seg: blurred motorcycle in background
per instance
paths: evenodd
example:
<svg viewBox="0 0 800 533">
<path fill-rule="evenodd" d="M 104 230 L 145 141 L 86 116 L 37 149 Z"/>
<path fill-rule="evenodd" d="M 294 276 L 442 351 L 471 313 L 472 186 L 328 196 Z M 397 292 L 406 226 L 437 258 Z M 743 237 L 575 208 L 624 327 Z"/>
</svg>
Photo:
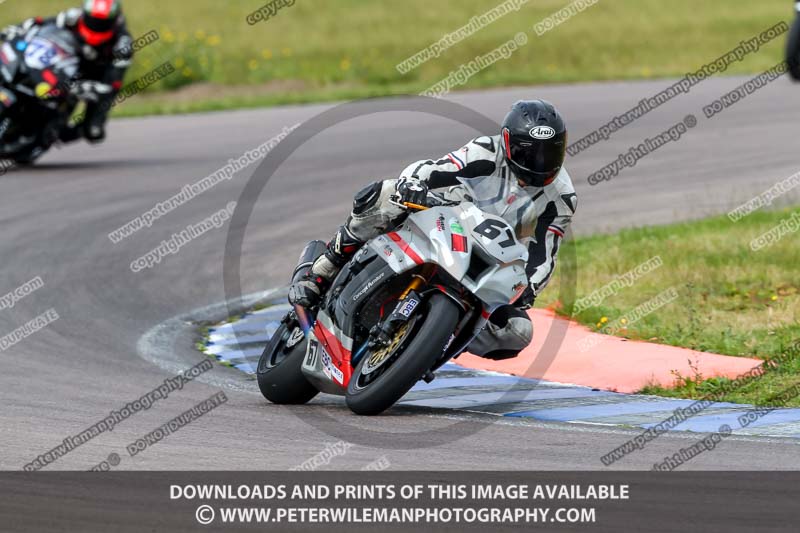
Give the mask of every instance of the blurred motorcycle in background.
<svg viewBox="0 0 800 533">
<path fill-rule="evenodd" d="M 79 44 L 71 32 L 53 25 L 32 28 L 25 34 L 3 40 L 0 50 L 0 159 L 10 160 L 18 164 L 31 164 L 53 146 L 59 140 L 59 133 L 68 123 L 73 112 L 81 100 L 97 99 L 98 95 L 111 92 L 112 87 L 98 82 L 77 80 L 80 62 L 77 52 Z"/>
</svg>

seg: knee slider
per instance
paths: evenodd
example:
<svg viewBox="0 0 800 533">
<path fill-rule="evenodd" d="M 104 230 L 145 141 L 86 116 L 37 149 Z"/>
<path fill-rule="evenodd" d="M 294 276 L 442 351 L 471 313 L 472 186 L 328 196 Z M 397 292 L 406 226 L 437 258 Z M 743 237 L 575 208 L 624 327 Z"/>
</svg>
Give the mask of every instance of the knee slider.
<svg viewBox="0 0 800 533">
<path fill-rule="evenodd" d="M 495 336 L 496 348 L 482 354 L 477 354 L 484 358 L 494 360 L 502 360 L 516 357 L 524 349 L 529 345 L 533 337 L 533 328 L 532 323 L 528 318 L 514 317 L 509 317 L 507 324 L 503 327 L 498 329 L 494 332 Z"/>
<path fill-rule="evenodd" d="M 532 322 L 529 318 L 513 317 L 509 319 L 509 322 L 507 328 L 509 331 L 520 344 L 521 348 L 527 347 L 531 342 L 533 338 L 533 326 Z"/>
</svg>

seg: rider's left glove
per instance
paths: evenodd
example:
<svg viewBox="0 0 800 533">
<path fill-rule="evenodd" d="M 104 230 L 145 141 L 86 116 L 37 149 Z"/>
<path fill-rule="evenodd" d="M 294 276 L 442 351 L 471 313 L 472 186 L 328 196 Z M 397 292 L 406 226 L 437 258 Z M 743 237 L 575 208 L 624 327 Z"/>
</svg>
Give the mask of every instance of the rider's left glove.
<svg viewBox="0 0 800 533">
<path fill-rule="evenodd" d="M 68 90 L 78 98 L 87 102 L 97 103 L 112 92 L 112 87 L 107 84 L 90 80 L 76 80 L 70 83 Z"/>
<path fill-rule="evenodd" d="M 0 30 L 0 34 L 3 40 L 10 41 L 17 38 L 25 33 L 24 29 L 18 26 L 11 25 L 4 28 Z"/>
</svg>

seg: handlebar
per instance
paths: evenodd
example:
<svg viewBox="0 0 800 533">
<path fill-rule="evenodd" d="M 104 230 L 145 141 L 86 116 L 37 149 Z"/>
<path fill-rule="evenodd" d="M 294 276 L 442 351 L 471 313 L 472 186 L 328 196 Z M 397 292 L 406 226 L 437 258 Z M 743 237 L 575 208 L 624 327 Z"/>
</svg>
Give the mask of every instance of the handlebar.
<svg viewBox="0 0 800 533">
<path fill-rule="evenodd" d="M 439 195 L 429 190 L 426 200 L 426 205 L 419 204 L 402 200 L 399 195 L 394 195 L 390 198 L 390 202 L 407 210 L 414 211 L 423 211 L 434 207 L 453 206 L 460 205 L 461 202 L 447 200 Z"/>
<path fill-rule="evenodd" d="M 402 206 L 408 209 L 419 211 L 421 211 L 429 209 L 429 207 L 409 202 L 404 202 L 403 201 Z"/>
</svg>

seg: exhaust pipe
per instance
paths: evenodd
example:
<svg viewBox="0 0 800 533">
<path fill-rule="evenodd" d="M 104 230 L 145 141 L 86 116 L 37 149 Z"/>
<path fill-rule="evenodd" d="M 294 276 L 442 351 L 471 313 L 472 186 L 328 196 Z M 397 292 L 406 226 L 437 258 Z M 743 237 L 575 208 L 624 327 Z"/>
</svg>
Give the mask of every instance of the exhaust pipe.
<svg viewBox="0 0 800 533">
<path fill-rule="evenodd" d="M 298 264 L 293 273 L 292 278 L 293 283 L 298 281 L 306 275 L 315 261 L 324 254 L 327 248 L 327 244 L 325 242 L 318 240 L 313 240 L 304 249 L 299 258 Z"/>
</svg>

